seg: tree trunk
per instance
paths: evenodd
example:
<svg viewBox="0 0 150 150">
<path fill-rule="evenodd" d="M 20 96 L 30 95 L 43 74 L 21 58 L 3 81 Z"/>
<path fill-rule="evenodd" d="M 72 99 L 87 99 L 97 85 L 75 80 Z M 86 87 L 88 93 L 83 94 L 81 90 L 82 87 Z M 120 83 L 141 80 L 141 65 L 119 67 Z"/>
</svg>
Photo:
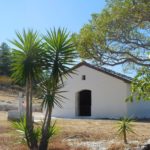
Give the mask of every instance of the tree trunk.
<svg viewBox="0 0 150 150">
<path fill-rule="evenodd" d="M 42 129 L 42 136 L 39 147 L 39 150 L 47 150 L 48 146 L 49 137 L 48 136 L 48 129 L 50 125 L 51 121 L 52 106 L 50 107 L 45 108 L 47 109 L 46 112 L 44 121 Z"/>
<path fill-rule="evenodd" d="M 31 150 L 37 150 L 38 148 L 37 141 L 35 137 L 32 135 L 34 134 L 33 130 L 33 126 L 32 113 L 32 79 L 30 75 L 28 79 L 27 79 L 26 94 L 26 104 L 27 102 L 26 111 L 26 118 L 27 132 L 28 132 L 27 135 L 27 142 L 30 149 Z"/>
<path fill-rule="evenodd" d="M 124 139 L 124 143 L 127 144 L 127 141 L 126 132 L 125 129 L 123 133 Z"/>
<path fill-rule="evenodd" d="M 29 117 L 30 117 L 30 121 L 31 125 L 30 123 L 31 133 L 31 149 L 33 150 L 37 150 L 38 148 L 38 143 L 36 137 L 33 137 L 32 134 L 34 134 L 33 127 L 34 129 L 33 123 L 32 108 L 32 78 L 30 74 L 29 79 L 29 94 L 30 92 L 29 97 L 29 103 L 30 107 L 29 105 L 30 112 Z"/>
<path fill-rule="evenodd" d="M 26 123 L 27 133 L 24 134 L 26 134 L 25 137 L 26 135 L 27 144 L 30 149 L 31 145 L 28 132 L 30 128 L 30 120 L 29 113 L 30 115 L 29 109 L 30 111 L 29 106 L 29 79 L 27 79 L 26 84 Z"/>
</svg>

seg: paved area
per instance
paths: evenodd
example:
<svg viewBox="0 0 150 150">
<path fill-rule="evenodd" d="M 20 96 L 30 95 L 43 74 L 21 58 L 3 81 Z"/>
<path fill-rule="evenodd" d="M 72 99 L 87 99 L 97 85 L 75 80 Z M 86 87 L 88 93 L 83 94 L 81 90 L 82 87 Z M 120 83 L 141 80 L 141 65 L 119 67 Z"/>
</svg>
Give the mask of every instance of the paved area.
<svg viewBox="0 0 150 150">
<path fill-rule="evenodd" d="M 34 112 L 33 115 L 35 122 L 43 120 L 44 116 L 44 114 L 40 112 Z M 0 111 L 0 121 L 2 121 L 3 119 L 3 121 L 7 120 L 8 114 L 8 112 L 6 111 Z"/>
</svg>

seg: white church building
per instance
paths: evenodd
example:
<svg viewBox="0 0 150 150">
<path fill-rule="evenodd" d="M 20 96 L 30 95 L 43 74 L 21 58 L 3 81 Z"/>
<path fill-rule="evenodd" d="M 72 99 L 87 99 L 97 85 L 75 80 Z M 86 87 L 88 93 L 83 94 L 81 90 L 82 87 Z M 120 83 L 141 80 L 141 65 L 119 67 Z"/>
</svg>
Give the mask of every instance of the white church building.
<svg viewBox="0 0 150 150">
<path fill-rule="evenodd" d="M 102 67 L 100 68 L 95 67 L 85 62 L 82 62 L 73 67 L 75 74 L 71 74 L 71 77 L 69 77 L 64 81 L 65 85 L 61 91 L 68 91 L 62 94 L 65 97 L 62 104 L 63 108 L 54 107 L 52 114 L 53 117 L 74 118 L 111 118 L 119 118 L 124 116 L 140 118 L 150 118 L 150 102 L 142 102 L 144 101 L 129 103 L 131 102 L 125 102 L 125 100 L 130 94 L 130 85 L 132 79 L 126 76 L 121 74 Z"/>
</svg>

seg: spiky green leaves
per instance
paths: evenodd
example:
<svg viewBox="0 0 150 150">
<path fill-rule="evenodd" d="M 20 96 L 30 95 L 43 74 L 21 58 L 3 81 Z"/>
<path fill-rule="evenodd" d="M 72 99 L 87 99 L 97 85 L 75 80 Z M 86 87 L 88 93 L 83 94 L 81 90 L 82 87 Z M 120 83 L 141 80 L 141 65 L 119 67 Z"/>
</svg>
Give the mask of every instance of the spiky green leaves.
<svg viewBox="0 0 150 150">
<path fill-rule="evenodd" d="M 21 139 L 21 142 L 26 143 L 27 143 L 26 139 L 28 138 L 29 132 L 28 134 L 28 129 L 26 125 L 26 118 L 25 116 L 23 117 L 18 121 L 12 121 L 11 123 L 12 127 L 16 129 L 16 130 L 19 134 Z M 37 139 L 35 140 L 39 142 L 41 138 L 42 134 L 41 127 L 40 125 L 36 127 L 35 127 L 32 134 L 32 138 Z M 52 126 L 49 126 L 47 134 L 48 134 L 49 139 L 51 138 L 58 133 L 59 130 L 56 126 L 56 122 L 54 122 Z"/>
<path fill-rule="evenodd" d="M 40 74 L 43 70 L 47 70 L 55 79 L 64 75 L 64 76 L 68 74 L 69 66 L 73 65 L 75 56 L 76 56 L 75 49 L 75 47 L 69 34 L 65 29 L 60 29 L 60 28 L 57 30 L 55 29 L 47 31 L 46 35 L 43 35 L 40 39 L 37 32 L 32 30 L 25 30 L 24 29 L 22 33 L 16 32 L 16 35 L 18 37 L 10 42 L 16 47 L 13 48 L 12 57 L 12 73 L 13 71 L 12 77 L 16 82 L 20 82 L 25 83 L 26 79 L 31 75 L 34 80 L 38 79 Z"/>
<path fill-rule="evenodd" d="M 39 37 L 37 32 L 32 30 L 23 30 L 23 32 L 22 33 L 16 32 L 17 39 L 12 40 L 11 42 L 15 47 L 14 49 L 13 47 L 12 58 L 12 66 L 11 64 L 13 75 L 12 73 L 12 78 L 17 82 L 21 83 L 25 83 L 27 78 L 30 76 L 35 80 L 39 78 L 39 75 L 41 72 L 42 71 L 40 66 L 42 65 L 41 62 L 41 53 L 42 49 L 41 40 Z"/>
<path fill-rule="evenodd" d="M 127 144 L 127 133 L 131 132 L 132 133 L 136 133 L 134 132 L 132 126 L 133 128 L 132 122 L 134 121 L 130 118 L 124 117 L 120 119 L 117 123 L 117 133 L 122 136 L 123 136 L 125 144 L 126 142 Z"/>
<path fill-rule="evenodd" d="M 62 100 L 61 100 L 63 96 L 60 94 L 64 91 L 60 91 L 63 86 L 63 78 L 68 76 L 71 71 L 70 70 L 70 65 L 73 65 L 76 53 L 75 52 L 75 47 L 72 41 L 72 39 L 73 38 L 69 37 L 69 33 L 64 29 L 61 30 L 60 28 L 57 30 L 53 30 L 47 31 L 47 35 L 43 36 L 44 40 L 45 59 L 46 58 L 47 59 L 47 63 L 45 67 L 48 69 L 47 72 L 47 77 L 45 77 L 43 81 L 40 85 L 42 92 L 43 105 L 48 105 L 46 106 L 53 107 L 55 103 L 57 106 L 62 107 L 61 102 L 62 104 Z"/>
<path fill-rule="evenodd" d="M 60 28 L 57 30 L 55 29 L 47 31 L 47 33 L 44 37 L 43 35 L 44 43 L 44 48 L 46 52 L 46 57 L 48 60 L 48 64 L 47 64 L 51 72 L 51 76 L 57 80 L 57 78 L 62 76 L 63 74 L 64 76 L 68 74 L 69 66 L 74 64 L 74 59 L 76 55 L 75 51 L 75 47 L 72 41 L 72 39 L 73 38 L 69 37 L 69 33 L 64 29 L 61 30 Z"/>
<path fill-rule="evenodd" d="M 39 89 L 40 87 L 41 94 L 40 98 L 43 100 L 42 103 L 42 107 L 46 108 L 47 106 L 50 107 L 54 107 L 54 105 L 58 106 L 58 107 L 62 108 L 62 103 L 64 102 L 61 100 L 65 98 L 60 94 L 66 92 L 61 90 L 63 86 L 63 84 L 59 83 L 55 84 L 57 83 L 53 81 L 52 78 L 47 78 L 49 79 L 45 79 L 40 85 L 39 83 Z"/>
<path fill-rule="evenodd" d="M 56 29 L 48 31 L 47 30 L 47 34 L 40 39 L 39 38 L 37 33 L 32 30 L 27 31 L 23 30 L 22 34 L 16 32 L 17 40 L 10 41 L 15 47 L 13 50 L 13 54 L 12 58 L 13 60 L 12 65 L 12 69 L 13 73 L 12 76 L 16 82 L 22 83 L 26 83 L 26 100 L 27 104 L 26 111 L 26 123 L 22 122 L 14 124 L 21 130 L 25 132 L 27 128 L 27 133 L 26 137 L 27 143 L 30 149 L 38 148 L 38 143 L 37 143 L 39 135 L 39 128 L 33 128 L 32 117 L 32 90 L 33 84 L 32 84 L 34 80 L 39 81 L 39 85 L 41 90 L 41 97 L 43 101 L 42 105 L 46 108 L 46 112 L 42 128 L 42 136 L 40 139 L 39 149 L 47 149 L 48 143 L 49 138 L 56 132 L 53 130 L 54 126 L 51 128 L 50 123 L 51 125 L 51 115 L 53 106 L 56 105 L 62 107 L 62 97 L 61 93 L 64 92 L 60 90 L 63 85 L 63 81 L 64 77 L 68 76 L 71 71 L 70 70 L 69 66 L 73 64 L 75 56 L 75 48 L 71 38 L 65 29 L 61 29 L 55 30 Z"/>
</svg>

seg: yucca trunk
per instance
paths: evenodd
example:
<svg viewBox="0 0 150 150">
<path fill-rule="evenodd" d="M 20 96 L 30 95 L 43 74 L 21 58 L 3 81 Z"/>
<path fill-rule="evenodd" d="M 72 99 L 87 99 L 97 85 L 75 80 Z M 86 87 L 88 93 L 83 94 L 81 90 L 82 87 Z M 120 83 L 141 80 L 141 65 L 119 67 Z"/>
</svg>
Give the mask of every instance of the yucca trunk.
<svg viewBox="0 0 150 150">
<path fill-rule="evenodd" d="M 28 147 L 31 147 L 31 145 L 28 133 L 29 133 L 30 125 L 30 116 L 29 118 L 30 112 L 30 111 L 29 107 L 30 109 L 29 105 L 30 107 L 29 100 L 30 100 L 29 97 L 29 79 L 27 79 L 26 84 L 26 125 L 27 131 L 25 137 L 26 135 L 26 139 L 27 141 Z"/>
<path fill-rule="evenodd" d="M 123 136 L 125 145 L 126 143 L 127 145 L 127 142 L 126 131 L 124 129 Z"/>
<path fill-rule="evenodd" d="M 50 107 L 48 107 L 46 108 L 46 112 L 43 125 L 42 128 L 42 136 L 40 141 L 39 150 L 47 150 L 48 146 L 49 137 L 48 132 L 51 121 L 52 107 L 51 105 Z"/>
<path fill-rule="evenodd" d="M 34 135 L 33 131 L 33 127 L 32 112 L 32 79 L 30 75 L 29 76 L 29 77 L 26 82 L 26 120 L 27 132 L 26 136 L 27 142 L 28 145 L 31 150 L 35 150 L 39 149 L 36 147 L 38 147 L 37 145 L 37 141 L 34 137 L 33 135 Z"/>
</svg>

